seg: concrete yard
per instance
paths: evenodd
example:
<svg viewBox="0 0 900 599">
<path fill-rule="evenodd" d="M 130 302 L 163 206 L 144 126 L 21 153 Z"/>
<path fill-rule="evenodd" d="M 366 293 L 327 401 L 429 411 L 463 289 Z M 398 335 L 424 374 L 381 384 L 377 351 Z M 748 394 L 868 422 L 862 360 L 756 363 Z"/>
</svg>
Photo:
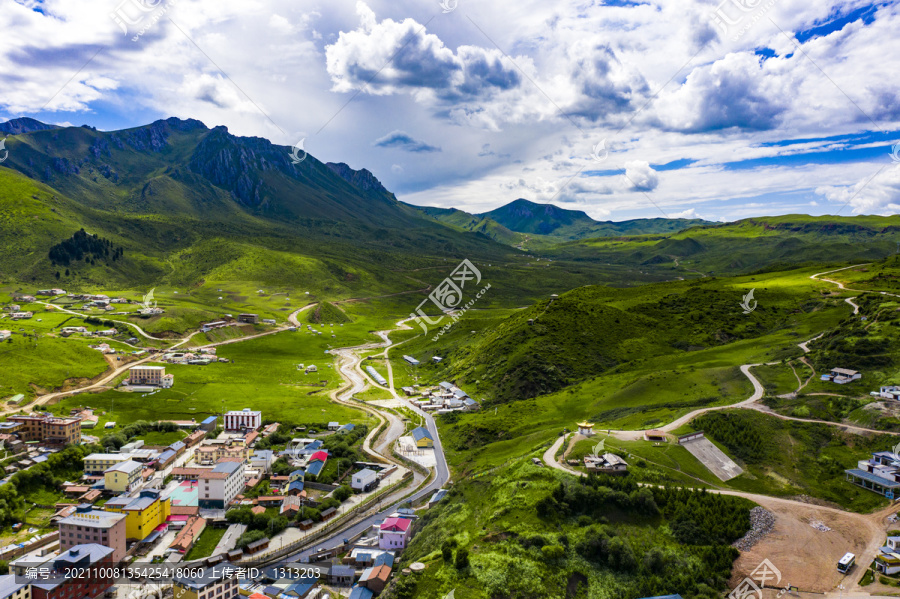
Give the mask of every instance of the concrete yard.
<svg viewBox="0 0 900 599">
<path fill-rule="evenodd" d="M 414 439 L 410 436 L 403 436 L 398 439 L 397 451 L 405 457 L 427 468 L 434 468 L 436 465 L 436 457 L 433 449 L 422 449 L 416 447 Z"/>
<path fill-rule="evenodd" d="M 702 463 L 714 474 L 723 481 L 727 481 L 740 475 L 744 472 L 739 466 L 709 440 L 705 438 L 701 438 L 684 443 L 683 446 Z"/>
</svg>

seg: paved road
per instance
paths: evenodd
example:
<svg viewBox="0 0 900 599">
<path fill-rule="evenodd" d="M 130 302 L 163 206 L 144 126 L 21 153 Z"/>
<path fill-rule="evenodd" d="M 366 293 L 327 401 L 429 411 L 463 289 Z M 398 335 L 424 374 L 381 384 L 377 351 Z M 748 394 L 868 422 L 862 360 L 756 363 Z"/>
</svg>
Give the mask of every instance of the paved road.
<svg viewBox="0 0 900 599">
<path fill-rule="evenodd" d="M 345 539 L 365 531 L 391 514 L 408 502 L 415 503 L 421 499 L 429 497 L 449 481 L 450 475 L 437 427 L 433 417 L 414 406 L 409 407 L 424 417 L 426 427 L 433 437 L 436 462 L 435 473 L 430 482 L 424 487 L 410 496 L 396 500 L 392 497 L 385 503 L 388 507 L 316 542 L 314 546 L 294 553 L 281 559 L 279 563 L 308 559 L 311 554 L 322 548 L 330 548 L 341 543 Z M 388 335 L 393 331 L 408 328 L 407 319 L 397 323 L 397 328 L 387 331 L 379 331 L 375 333 L 384 341 L 380 344 L 368 344 L 356 347 L 331 350 L 340 360 L 339 373 L 346 378 L 350 386 L 335 397 L 340 401 L 346 401 L 354 394 L 364 389 L 367 383 L 367 378 L 360 368 L 361 359 L 358 352 L 381 346 L 385 346 L 384 356 L 392 343 Z M 402 424 L 394 415 L 384 441 L 376 450 L 384 458 L 394 462 L 389 449 L 396 437 L 392 436 L 395 425 L 399 424 L 398 435 L 404 430 Z M 383 417 L 389 417 L 393 415 L 367 406 L 363 409 L 376 411 Z M 399 491 L 396 495 L 401 495 L 407 491 Z M 353 403 L 354 407 L 360 408 L 359 404 Z"/>
<path fill-rule="evenodd" d="M 661 430 L 667 432 L 673 431 L 690 422 L 702 414 L 712 411 L 747 407 L 761 399 L 764 393 L 764 387 L 750 370 L 753 367 L 761 365 L 762 364 L 745 364 L 739 368 L 748 378 L 753 385 L 754 389 L 753 393 L 746 399 L 738 403 L 719 406 L 715 406 L 703 408 L 692 411 L 664 426 L 653 430 Z M 637 440 L 642 438 L 646 430 L 622 431 L 614 430 L 610 433 L 620 439 L 627 440 Z"/>
</svg>

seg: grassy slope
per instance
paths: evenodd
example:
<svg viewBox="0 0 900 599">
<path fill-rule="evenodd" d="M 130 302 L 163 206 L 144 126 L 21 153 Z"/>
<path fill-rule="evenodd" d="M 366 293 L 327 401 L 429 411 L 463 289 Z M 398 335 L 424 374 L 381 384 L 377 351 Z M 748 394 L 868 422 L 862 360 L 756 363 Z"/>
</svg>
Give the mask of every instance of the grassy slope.
<svg viewBox="0 0 900 599">
<path fill-rule="evenodd" d="M 318 336 L 303 331 L 282 333 L 219 347 L 217 355 L 235 363 L 213 363 L 206 366 L 166 365 L 166 371 L 175 375 L 174 387 L 153 393 L 150 401 L 144 393 L 105 392 L 66 398 L 52 408 L 55 413 L 67 413 L 73 407 L 88 405 L 103 411 L 96 430 L 110 433 L 135 420 L 184 419 L 201 419 L 229 410 L 250 407 L 261 410 L 266 419 L 290 423 L 365 422 L 365 413 L 329 401 L 328 392 L 343 381 L 332 369 L 332 360 L 324 351 L 334 347 L 355 345 L 376 340 L 368 331 L 378 328 L 381 321 L 365 315 L 353 313 L 354 322 L 336 329 L 337 338 L 331 338 L 330 334 Z M 306 374 L 296 366 L 300 364 L 318 366 L 318 373 Z M 102 429 L 106 421 L 116 421 L 117 429 Z"/>
<path fill-rule="evenodd" d="M 438 351 L 448 362 L 432 369 L 444 368 L 444 375 L 464 382 L 470 391 L 498 401 L 509 401 L 554 392 L 603 372 L 620 373 L 644 369 L 643 363 L 661 365 L 660 358 L 674 355 L 685 368 L 717 348 L 749 342 L 775 334 L 789 335 L 800 321 L 816 322 L 825 306 L 837 308 L 839 301 L 819 296 L 827 283 L 809 281 L 804 272 L 725 279 L 707 279 L 642 286 L 625 290 L 606 287 L 584 287 L 509 314 L 502 322 L 494 323 L 474 335 L 465 333 L 480 327 L 458 323 L 436 343 L 424 336 L 406 346 L 413 355 L 427 359 Z M 739 305 L 742 295 L 755 286 L 759 305 L 751 315 L 744 315 Z M 473 322 L 483 321 L 482 317 L 471 317 Z"/>
<path fill-rule="evenodd" d="M 752 272 L 763 268 L 776 269 L 798 264 L 829 263 L 851 261 L 865 262 L 880 259 L 895 253 L 900 234 L 900 216 L 812 217 L 804 214 L 747 219 L 728 224 L 696 227 L 670 235 L 588 239 L 561 245 L 542 253 L 556 259 L 591 260 L 631 266 L 643 270 L 650 269 L 676 276 L 687 276 L 698 271 L 708 274 L 731 274 Z"/>
</svg>

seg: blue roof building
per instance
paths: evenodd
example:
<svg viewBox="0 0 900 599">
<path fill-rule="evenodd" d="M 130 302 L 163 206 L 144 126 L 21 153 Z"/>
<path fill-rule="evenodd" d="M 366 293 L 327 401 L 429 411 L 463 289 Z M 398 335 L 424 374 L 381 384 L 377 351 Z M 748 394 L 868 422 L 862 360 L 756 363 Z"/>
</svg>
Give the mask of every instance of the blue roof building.
<svg viewBox="0 0 900 599">
<path fill-rule="evenodd" d="M 349 597 L 349 599 L 372 599 L 373 595 L 372 591 L 366 588 L 357 585 L 357 586 L 352 587 Z"/>
</svg>

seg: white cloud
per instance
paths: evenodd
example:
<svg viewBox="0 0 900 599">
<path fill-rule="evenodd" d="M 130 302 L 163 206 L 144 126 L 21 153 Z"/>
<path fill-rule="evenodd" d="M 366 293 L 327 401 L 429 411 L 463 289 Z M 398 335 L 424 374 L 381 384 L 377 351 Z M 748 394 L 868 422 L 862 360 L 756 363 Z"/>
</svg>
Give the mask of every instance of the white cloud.
<svg viewBox="0 0 900 599">
<path fill-rule="evenodd" d="M 636 160 L 625 163 L 625 177 L 630 185 L 631 189 L 637 191 L 651 191 L 657 188 L 659 184 L 659 179 L 657 174 L 647 161 Z"/>
<path fill-rule="evenodd" d="M 816 189 L 816 193 L 825 197 L 830 203 L 840 205 L 839 210 L 848 205 L 853 214 L 871 214 L 888 215 L 900 212 L 900 163 L 894 163 L 884 167 L 881 171 L 860 180 L 849 186 L 823 186 Z"/>
</svg>

